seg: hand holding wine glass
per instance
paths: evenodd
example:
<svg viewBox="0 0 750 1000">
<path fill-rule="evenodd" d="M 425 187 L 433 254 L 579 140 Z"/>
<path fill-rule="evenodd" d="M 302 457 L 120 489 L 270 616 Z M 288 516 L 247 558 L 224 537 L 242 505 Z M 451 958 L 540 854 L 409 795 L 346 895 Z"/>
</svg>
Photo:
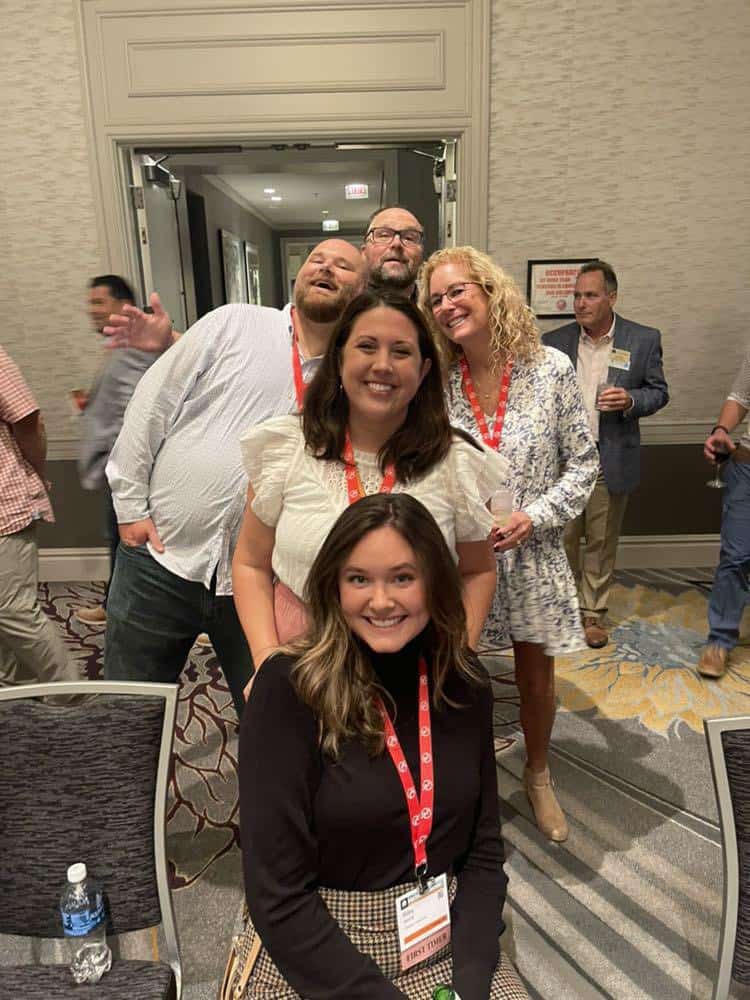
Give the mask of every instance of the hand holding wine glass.
<svg viewBox="0 0 750 1000">
<path fill-rule="evenodd" d="M 724 488 L 725 484 L 720 475 L 721 464 L 729 459 L 736 446 L 726 430 L 719 426 L 714 429 L 704 443 L 704 454 L 707 460 L 715 464 L 715 475 L 705 484 L 711 488 L 718 489 Z"/>
</svg>

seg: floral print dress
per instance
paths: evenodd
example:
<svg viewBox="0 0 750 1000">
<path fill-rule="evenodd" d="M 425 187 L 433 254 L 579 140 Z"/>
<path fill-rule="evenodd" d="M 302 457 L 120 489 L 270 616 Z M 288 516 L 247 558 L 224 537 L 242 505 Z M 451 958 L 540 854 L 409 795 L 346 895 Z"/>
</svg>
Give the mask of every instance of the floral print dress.
<svg viewBox="0 0 750 1000">
<path fill-rule="evenodd" d="M 525 542 L 508 552 L 497 553 L 498 583 L 494 602 L 487 619 L 482 639 L 482 648 L 504 648 L 512 640 L 541 644 L 551 657 L 585 648 L 575 582 L 563 547 L 563 526 L 582 512 L 593 488 L 599 465 L 597 451 L 589 426 L 575 372 L 567 355 L 547 346 L 535 362 L 516 362 L 513 368 L 499 452 L 511 465 L 509 486 L 514 493 L 514 509 L 527 513 L 533 524 L 533 532 Z M 460 367 L 456 362 L 448 375 L 447 402 L 452 423 L 482 441 L 470 404 L 463 391 Z M 486 416 L 490 435 L 494 428 L 494 417 Z"/>
</svg>

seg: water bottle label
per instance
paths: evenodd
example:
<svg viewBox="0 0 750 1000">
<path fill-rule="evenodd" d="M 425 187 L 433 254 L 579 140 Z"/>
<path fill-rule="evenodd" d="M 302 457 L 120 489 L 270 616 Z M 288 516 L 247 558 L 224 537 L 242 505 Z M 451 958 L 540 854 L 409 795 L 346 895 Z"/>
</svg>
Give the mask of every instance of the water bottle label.
<svg viewBox="0 0 750 1000">
<path fill-rule="evenodd" d="M 62 910 L 62 919 L 63 931 L 66 936 L 84 936 L 96 928 L 104 920 L 104 906 L 101 898 L 95 908 L 75 913 L 67 913 Z"/>
</svg>

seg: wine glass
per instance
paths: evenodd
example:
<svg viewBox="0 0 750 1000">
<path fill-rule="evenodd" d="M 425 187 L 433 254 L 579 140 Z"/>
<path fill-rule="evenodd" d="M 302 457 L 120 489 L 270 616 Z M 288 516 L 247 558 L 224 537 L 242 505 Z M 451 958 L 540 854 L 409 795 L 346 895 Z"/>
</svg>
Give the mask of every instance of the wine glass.
<svg viewBox="0 0 750 1000">
<path fill-rule="evenodd" d="M 715 489 L 720 489 L 725 488 L 726 484 L 721 478 L 720 473 L 722 464 L 728 460 L 730 456 L 730 452 L 714 448 L 715 472 L 713 477 L 706 482 L 706 486 Z"/>
<path fill-rule="evenodd" d="M 490 502 L 490 511 L 492 515 L 493 527 L 501 532 L 507 525 L 513 510 L 513 492 L 509 489 L 499 489 L 492 496 Z"/>
</svg>

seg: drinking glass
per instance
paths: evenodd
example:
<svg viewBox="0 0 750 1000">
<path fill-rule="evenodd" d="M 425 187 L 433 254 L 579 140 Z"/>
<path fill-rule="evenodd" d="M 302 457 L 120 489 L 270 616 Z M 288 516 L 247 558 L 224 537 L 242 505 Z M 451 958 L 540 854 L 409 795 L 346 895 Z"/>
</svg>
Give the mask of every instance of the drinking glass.
<svg viewBox="0 0 750 1000">
<path fill-rule="evenodd" d="M 513 511 L 513 492 L 509 489 L 500 489 L 493 494 L 490 501 L 490 511 L 492 515 L 493 527 L 501 530 L 506 527 Z"/>
<path fill-rule="evenodd" d="M 614 382 L 608 379 L 604 379 L 597 382 L 596 395 L 596 401 L 595 406 L 598 411 L 600 409 L 599 402 L 599 398 L 602 392 L 606 389 L 614 386 Z"/>
<path fill-rule="evenodd" d="M 714 448 L 715 462 L 715 472 L 713 477 L 706 482 L 706 486 L 716 489 L 720 489 L 725 488 L 726 484 L 721 478 L 720 474 L 722 464 L 728 460 L 730 456 L 730 451 L 720 451 Z"/>
</svg>

